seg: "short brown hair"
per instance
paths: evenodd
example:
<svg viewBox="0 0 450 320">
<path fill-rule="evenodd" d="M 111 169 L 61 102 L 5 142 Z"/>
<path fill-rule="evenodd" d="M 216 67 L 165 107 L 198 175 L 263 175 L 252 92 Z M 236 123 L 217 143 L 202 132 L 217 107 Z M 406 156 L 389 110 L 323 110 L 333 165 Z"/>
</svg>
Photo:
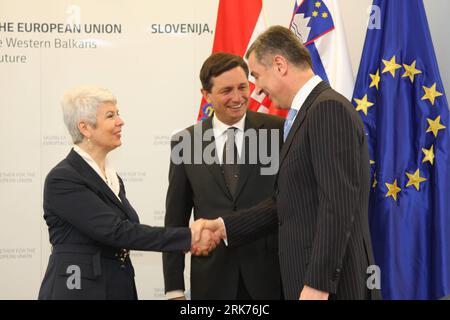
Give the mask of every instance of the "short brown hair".
<svg viewBox="0 0 450 320">
<path fill-rule="evenodd" d="M 220 75 L 225 72 L 235 68 L 236 67 L 241 67 L 244 71 L 248 78 L 249 70 L 247 64 L 242 57 L 233 54 L 222 52 L 218 52 L 220 53 L 215 53 L 208 57 L 205 62 L 204 62 L 200 72 L 200 78 L 203 89 L 209 92 L 211 91 L 213 85 L 212 78 Z"/>
<path fill-rule="evenodd" d="M 249 48 L 246 54 L 247 60 L 253 51 L 257 60 L 257 61 L 264 64 L 263 59 L 268 55 L 274 55 L 279 54 L 283 56 L 291 63 L 299 67 L 312 67 L 312 60 L 308 49 L 302 44 L 297 36 L 288 28 L 281 26 L 272 26 L 263 33 L 259 35 Z"/>
</svg>

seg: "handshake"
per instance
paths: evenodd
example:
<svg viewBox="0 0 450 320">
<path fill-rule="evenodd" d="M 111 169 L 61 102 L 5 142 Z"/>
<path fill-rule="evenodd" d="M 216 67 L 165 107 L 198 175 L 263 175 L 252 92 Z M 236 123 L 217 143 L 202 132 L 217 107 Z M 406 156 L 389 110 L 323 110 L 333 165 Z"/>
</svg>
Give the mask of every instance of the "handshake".
<svg viewBox="0 0 450 320">
<path fill-rule="evenodd" d="M 218 218 L 214 220 L 200 219 L 195 221 L 190 225 L 191 235 L 191 254 L 199 256 L 205 256 L 209 254 L 213 250 L 214 250 L 221 240 L 226 238 L 225 227 L 222 218 Z"/>
</svg>

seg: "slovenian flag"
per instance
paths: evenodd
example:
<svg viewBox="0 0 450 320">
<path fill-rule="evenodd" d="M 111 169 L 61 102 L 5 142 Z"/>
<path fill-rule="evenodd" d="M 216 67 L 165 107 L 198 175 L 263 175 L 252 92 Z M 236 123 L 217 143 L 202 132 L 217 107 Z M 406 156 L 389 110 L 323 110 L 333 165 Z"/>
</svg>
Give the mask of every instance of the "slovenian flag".
<svg viewBox="0 0 450 320">
<path fill-rule="evenodd" d="M 310 52 L 313 63 L 313 69 L 316 74 L 329 83 L 331 87 L 343 95 L 351 101 L 354 85 L 354 80 L 345 34 L 338 2 L 334 0 L 303 0 L 295 1 L 293 14 L 290 25 L 290 29 L 297 35 Z"/>
</svg>

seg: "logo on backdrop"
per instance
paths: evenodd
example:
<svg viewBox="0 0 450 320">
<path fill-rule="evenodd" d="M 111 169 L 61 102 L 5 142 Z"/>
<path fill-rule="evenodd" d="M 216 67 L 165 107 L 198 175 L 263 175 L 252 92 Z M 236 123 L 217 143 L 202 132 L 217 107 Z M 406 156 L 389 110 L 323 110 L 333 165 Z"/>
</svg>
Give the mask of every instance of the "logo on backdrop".
<svg viewBox="0 0 450 320">
<path fill-rule="evenodd" d="M 150 25 L 148 29 L 151 34 L 172 34 L 191 35 L 195 35 L 199 36 L 205 34 L 213 34 L 213 29 L 206 23 L 174 23 L 156 24 L 156 23 Z"/>
</svg>

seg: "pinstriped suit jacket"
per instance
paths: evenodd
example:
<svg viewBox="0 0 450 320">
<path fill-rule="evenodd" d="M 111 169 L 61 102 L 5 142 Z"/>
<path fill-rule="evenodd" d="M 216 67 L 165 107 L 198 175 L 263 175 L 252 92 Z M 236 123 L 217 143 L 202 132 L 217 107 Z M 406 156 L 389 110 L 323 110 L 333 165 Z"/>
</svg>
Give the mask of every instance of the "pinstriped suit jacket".
<svg viewBox="0 0 450 320">
<path fill-rule="evenodd" d="M 350 102 L 329 87 L 325 82 L 320 82 L 309 95 L 296 118 L 280 154 L 280 165 L 277 182 L 277 195 L 250 209 L 235 215 L 224 217 L 229 245 L 236 246 L 264 233 L 272 224 L 279 223 L 279 256 L 285 299 L 298 299 L 304 284 L 330 293 L 330 299 L 358 299 L 377 298 L 379 293 L 372 294 L 367 288 L 367 266 L 374 264 L 368 224 L 368 202 L 370 186 L 368 149 L 362 121 Z"/>
</svg>

